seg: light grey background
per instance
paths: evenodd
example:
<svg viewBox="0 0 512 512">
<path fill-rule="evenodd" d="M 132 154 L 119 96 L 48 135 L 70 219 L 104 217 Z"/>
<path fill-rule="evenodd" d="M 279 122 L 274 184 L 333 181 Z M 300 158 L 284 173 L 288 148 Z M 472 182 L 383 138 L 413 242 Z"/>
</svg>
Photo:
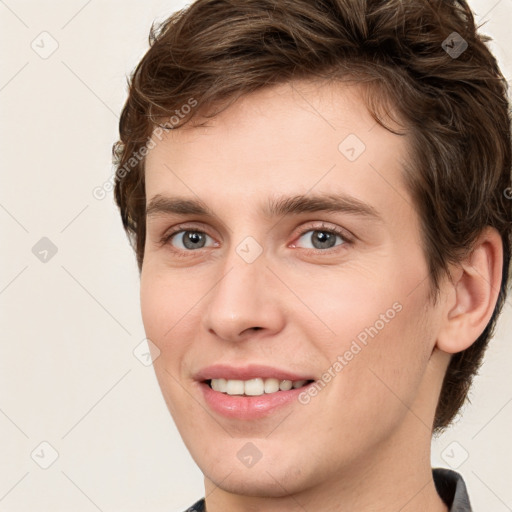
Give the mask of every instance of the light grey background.
<svg viewBox="0 0 512 512">
<path fill-rule="evenodd" d="M 186 4 L 181 1 L 68 0 L 64 1 L 0 0 L 0 159 L 3 179 L 0 191 L 0 221 L 3 245 L 0 272 L 1 343 L 0 348 L 0 512 L 35 511 L 133 511 L 170 512 L 184 510 L 204 493 L 202 476 L 183 445 L 165 405 L 152 368 L 143 364 L 145 347 L 139 305 L 138 271 L 111 194 L 99 201 L 91 192 L 112 178 L 111 145 L 117 138 L 118 117 L 126 97 L 126 77 L 146 51 L 150 24 Z M 471 392 L 471 401 L 458 423 L 433 443 L 432 465 L 456 468 L 465 477 L 476 512 L 512 512 L 511 460 L 512 388 L 512 306 L 509 298 L 482 370 Z M 512 75 L 512 0 L 471 0 L 478 22 L 486 21 L 483 31 L 493 37 L 492 47 L 508 80 Z M 53 255 L 48 242 L 39 239 L 47 237 L 58 251 Z"/>
</svg>

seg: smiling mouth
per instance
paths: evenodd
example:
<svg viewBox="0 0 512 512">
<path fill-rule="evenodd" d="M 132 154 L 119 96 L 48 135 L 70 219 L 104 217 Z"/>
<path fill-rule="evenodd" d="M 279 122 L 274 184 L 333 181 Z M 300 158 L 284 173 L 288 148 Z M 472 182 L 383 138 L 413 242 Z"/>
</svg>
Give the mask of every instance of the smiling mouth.
<svg viewBox="0 0 512 512">
<path fill-rule="evenodd" d="M 203 381 L 213 390 L 227 395 L 250 396 L 261 396 L 265 394 L 271 394 L 300 388 L 310 384 L 314 380 L 299 380 L 295 381 L 287 380 L 281 380 L 274 378 L 255 378 L 247 380 L 239 380 L 218 378 L 220 379 L 211 379 Z"/>
</svg>

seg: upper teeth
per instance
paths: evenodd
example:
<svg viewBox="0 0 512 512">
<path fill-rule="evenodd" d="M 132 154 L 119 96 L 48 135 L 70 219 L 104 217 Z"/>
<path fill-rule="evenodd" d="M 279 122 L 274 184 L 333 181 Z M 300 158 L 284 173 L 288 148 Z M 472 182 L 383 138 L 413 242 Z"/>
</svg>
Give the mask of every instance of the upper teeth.
<svg viewBox="0 0 512 512">
<path fill-rule="evenodd" d="M 244 381 L 242 380 L 234 380 L 219 378 L 221 379 L 211 379 L 211 386 L 213 390 L 232 395 L 243 395 L 258 396 L 267 393 L 273 393 L 279 391 L 286 391 L 292 388 L 298 388 L 303 386 L 308 381 L 304 380 L 297 381 L 285 380 L 279 380 L 275 378 L 270 378 L 264 379 L 260 378 L 256 378 Z"/>
</svg>

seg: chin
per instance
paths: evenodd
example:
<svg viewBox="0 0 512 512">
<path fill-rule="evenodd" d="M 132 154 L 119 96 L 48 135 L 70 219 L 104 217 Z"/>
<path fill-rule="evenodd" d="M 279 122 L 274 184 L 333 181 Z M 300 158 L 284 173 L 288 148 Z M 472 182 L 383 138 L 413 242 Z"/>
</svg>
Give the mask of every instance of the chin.
<svg viewBox="0 0 512 512">
<path fill-rule="evenodd" d="M 300 482 L 288 475 L 285 478 L 283 473 L 275 468 L 269 469 L 265 467 L 261 467 L 258 471 L 254 467 L 243 471 L 238 468 L 232 468 L 227 471 L 232 471 L 227 477 L 225 473 L 219 474 L 219 470 L 215 470 L 212 474 L 205 474 L 205 476 L 221 489 L 232 494 L 264 498 L 278 498 L 288 496 L 296 491 L 295 487 L 302 488 Z"/>
<path fill-rule="evenodd" d="M 227 492 L 238 495 L 273 498 L 284 497 L 304 489 L 314 484 L 312 476 L 304 473 L 301 466 L 305 464 L 288 457 L 285 461 L 282 457 L 270 458 L 262 458 L 251 467 L 247 467 L 235 457 L 230 462 L 225 452 L 219 454 L 214 463 L 210 458 L 199 457 L 195 460 L 205 477 L 211 481 L 217 486 Z"/>
</svg>

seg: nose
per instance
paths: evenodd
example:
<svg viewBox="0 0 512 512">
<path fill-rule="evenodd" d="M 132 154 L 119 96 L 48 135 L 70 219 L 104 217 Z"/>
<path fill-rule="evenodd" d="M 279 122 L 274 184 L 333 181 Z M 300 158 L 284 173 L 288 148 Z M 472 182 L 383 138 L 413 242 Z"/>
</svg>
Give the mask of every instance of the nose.
<svg viewBox="0 0 512 512">
<path fill-rule="evenodd" d="M 283 297 L 282 286 L 274 273 L 268 269 L 265 255 L 261 254 L 255 261 L 249 262 L 244 260 L 237 252 L 233 250 L 213 288 L 206 298 L 206 307 L 202 322 L 205 329 L 210 333 L 225 341 L 238 342 L 252 336 L 256 331 L 260 331 L 259 336 L 274 335 L 284 328 L 286 313 L 282 303 Z"/>
</svg>

